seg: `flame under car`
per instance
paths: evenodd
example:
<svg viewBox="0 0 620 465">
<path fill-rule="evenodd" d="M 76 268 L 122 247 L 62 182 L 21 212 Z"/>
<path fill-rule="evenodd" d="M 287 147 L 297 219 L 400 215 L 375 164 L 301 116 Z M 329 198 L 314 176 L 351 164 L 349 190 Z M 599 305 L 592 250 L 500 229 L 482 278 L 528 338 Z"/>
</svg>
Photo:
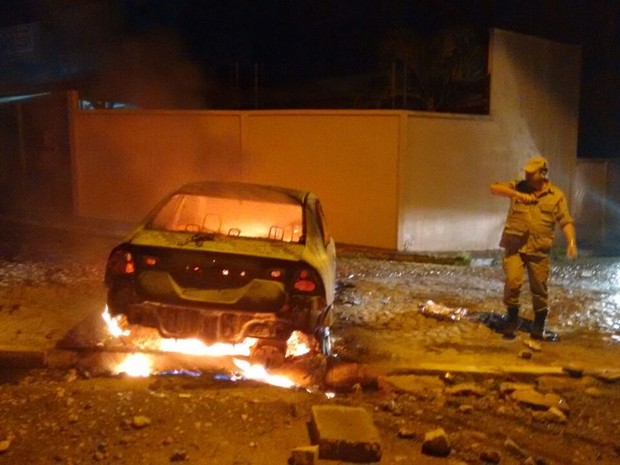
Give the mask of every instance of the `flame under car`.
<svg viewBox="0 0 620 465">
<path fill-rule="evenodd" d="M 282 356 L 292 331 L 300 331 L 315 338 L 321 351 L 328 354 L 331 349 L 329 330 L 335 287 L 335 244 L 328 232 L 319 200 L 313 193 L 278 187 L 244 183 L 201 182 L 184 185 L 164 198 L 128 237 L 110 251 L 104 279 L 108 290 L 108 308 L 112 316 L 124 315 L 129 323 L 156 328 L 164 338 L 198 338 L 207 343 L 222 342 L 238 343 L 247 338 L 257 338 L 256 350 L 261 357 Z"/>
</svg>

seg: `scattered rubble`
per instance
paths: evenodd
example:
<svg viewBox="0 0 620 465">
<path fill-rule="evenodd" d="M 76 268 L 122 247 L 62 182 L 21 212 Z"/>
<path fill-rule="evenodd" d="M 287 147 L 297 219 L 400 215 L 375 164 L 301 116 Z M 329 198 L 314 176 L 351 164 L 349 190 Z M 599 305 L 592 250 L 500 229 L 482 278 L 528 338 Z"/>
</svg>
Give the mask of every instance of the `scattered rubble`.
<svg viewBox="0 0 620 465">
<path fill-rule="evenodd" d="M 502 457 L 501 453 L 495 450 L 486 450 L 488 451 L 483 451 L 480 455 L 480 459 L 483 463 L 496 464 L 500 463 Z"/>
<path fill-rule="evenodd" d="M 522 389 L 514 391 L 511 395 L 511 398 L 524 405 L 537 409 L 544 409 L 557 408 L 563 412 L 568 413 L 570 409 L 566 401 L 556 394 L 552 393 L 548 393 L 544 394 L 539 392 L 534 389 Z"/>
<path fill-rule="evenodd" d="M 141 429 L 146 427 L 150 425 L 152 421 L 151 419 L 145 416 L 139 415 L 138 416 L 134 416 L 131 422 L 131 426 L 135 428 L 136 429 Z"/>
<path fill-rule="evenodd" d="M 0 454 L 2 454 L 9 450 L 10 446 L 10 441 L 6 440 L 1 440 L 0 443 Z"/>
<path fill-rule="evenodd" d="M 563 367 L 564 372 L 565 372 L 570 376 L 574 378 L 578 378 L 582 377 L 585 370 L 585 368 L 580 365 L 570 364 Z"/>
<path fill-rule="evenodd" d="M 485 389 L 482 387 L 474 383 L 462 383 L 446 388 L 445 393 L 454 395 L 459 396 L 466 396 L 471 395 L 479 397 L 483 396 L 485 393 Z"/>
<path fill-rule="evenodd" d="M 186 461 L 189 459 L 188 454 L 186 451 L 182 450 L 176 450 L 171 454 L 170 458 L 170 462 L 177 462 Z"/>
<path fill-rule="evenodd" d="M 542 350 L 542 344 L 538 342 L 536 342 L 530 339 L 525 339 L 527 340 L 522 341 L 524 345 L 530 349 L 535 352 L 541 352 Z"/>
<path fill-rule="evenodd" d="M 439 428 L 425 433 L 421 451 L 425 454 L 438 457 L 447 457 L 451 451 L 450 441 L 446 433 L 443 428 Z"/>
<path fill-rule="evenodd" d="M 561 343 L 526 346 L 526 319 L 515 341 L 505 341 L 492 329 L 501 319 L 501 269 L 491 266 L 469 267 L 345 258 L 339 261 L 340 290 L 335 307 L 335 346 L 338 357 L 325 362 L 325 384 L 313 390 L 284 390 L 249 382 L 236 384 L 205 376 L 194 379 L 183 375 L 142 380 L 108 376 L 109 372 L 84 366 L 19 373 L 1 371 L 0 396 L 0 460 L 15 465 L 38 463 L 154 463 L 158 461 L 232 463 L 318 465 L 320 444 L 313 444 L 307 428 L 315 406 L 361 409 L 380 436 L 381 463 L 405 464 L 429 461 L 454 465 L 497 463 L 509 465 L 556 465 L 564 463 L 615 465 L 620 457 L 620 446 L 615 433 L 620 425 L 620 373 L 617 368 L 617 348 L 611 341 L 592 349 L 593 339 L 562 335 Z M 104 255 L 88 238 L 79 244 L 80 252 L 56 250 L 43 261 L 35 258 L 45 244 L 39 233 L 32 244 L 7 261 L 0 261 L 0 338 L 4 342 L 50 346 L 94 312 L 100 312 L 104 296 L 101 285 Z M 601 313 L 618 310 L 609 295 L 612 267 L 593 267 L 587 286 L 599 275 L 601 287 L 590 292 L 572 278 L 580 263 L 555 270 L 551 283 L 554 306 L 564 310 L 550 313 L 550 323 L 564 330 L 588 328 L 613 320 Z M 424 314 L 418 306 L 431 303 L 436 315 Z M 437 455 L 423 457 L 430 450 Z"/>
<path fill-rule="evenodd" d="M 517 444 L 511 439 L 507 438 L 504 442 L 503 446 L 509 454 L 518 458 L 524 458 L 528 455 L 526 451 Z"/>
<path fill-rule="evenodd" d="M 615 383 L 620 381 L 620 369 L 615 370 L 610 370 L 596 371 L 591 374 L 601 380 L 608 383 Z"/>
</svg>

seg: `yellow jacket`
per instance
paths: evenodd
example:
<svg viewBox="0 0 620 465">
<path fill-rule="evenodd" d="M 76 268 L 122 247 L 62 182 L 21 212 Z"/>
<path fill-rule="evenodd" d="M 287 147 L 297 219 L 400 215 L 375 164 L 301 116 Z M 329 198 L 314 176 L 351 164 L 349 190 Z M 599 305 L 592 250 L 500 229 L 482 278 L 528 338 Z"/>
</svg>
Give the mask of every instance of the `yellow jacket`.
<svg viewBox="0 0 620 465">
<path fill-rule="evenodd" d="M 574 222 L 569 212 L 566 198 L 561 189 L 548 181 L 541 192 L 536 194 L 538 202 L 530 204 L 521 203 L 516 198 L 512 199 L 499 246 L 511 251 L 525 253 L 531 255 L 544 255 L 548 254 L 553 244 L 556 224 L 563 228 L 566 224 Z M 529 193 L 526 181 L 515 181 L 507 184 L 520 192 Z"/>
</svg>

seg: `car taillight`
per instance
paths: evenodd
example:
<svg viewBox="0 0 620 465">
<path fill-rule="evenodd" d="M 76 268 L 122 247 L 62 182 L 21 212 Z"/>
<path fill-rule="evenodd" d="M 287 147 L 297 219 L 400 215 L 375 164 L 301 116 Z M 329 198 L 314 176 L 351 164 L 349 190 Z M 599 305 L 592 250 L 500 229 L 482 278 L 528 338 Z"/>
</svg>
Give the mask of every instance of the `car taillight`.
<svg viewBox="0 0 620 465">
<path fill-rule="evenodd" d="M 315 275 L 311 272 L 307 270 L 302 270 L 299 274 L 294 284 L 295 290 L 302 292 L 312 292 L 316 290 L 317 286 Z"/>
<path fill-rule="evenodd" d="M 114 274 L 133 274 L 135 271 L 135 264 L 134 259 L 131 253 L 127 251 L 123 250 L 116 250 L 110 257 L 108 263 L 108 267 L 110 271 Z"/>
<path fill-rule="evenodd" d="M 270 278 L 276 280 L 281 280 L 283 276 L 283 270 L 278 268 L 275 268 L 268 271 Z"/>
</svg>

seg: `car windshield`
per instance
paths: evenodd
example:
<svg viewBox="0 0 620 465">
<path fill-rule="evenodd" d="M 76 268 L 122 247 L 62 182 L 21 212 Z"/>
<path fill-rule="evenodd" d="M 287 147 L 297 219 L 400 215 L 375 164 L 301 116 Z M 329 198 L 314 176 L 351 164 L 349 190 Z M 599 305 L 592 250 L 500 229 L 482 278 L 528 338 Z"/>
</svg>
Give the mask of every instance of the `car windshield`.
<svg viewBox="0 0 620 465">
<path fill-rule="evenodd" d="M 302 205 L 291 201 L 286 203 L 230 198 L 225 198 L 191 194 L 177 194 L 172 197 L 157 213 L 150 223 L 148 228 L 172 231 L 200 232 L 213 233 L 237 237 L 255 238 L 297 243 L 302 241 L 303 233 L 303 214 Z"/>
</svg>

